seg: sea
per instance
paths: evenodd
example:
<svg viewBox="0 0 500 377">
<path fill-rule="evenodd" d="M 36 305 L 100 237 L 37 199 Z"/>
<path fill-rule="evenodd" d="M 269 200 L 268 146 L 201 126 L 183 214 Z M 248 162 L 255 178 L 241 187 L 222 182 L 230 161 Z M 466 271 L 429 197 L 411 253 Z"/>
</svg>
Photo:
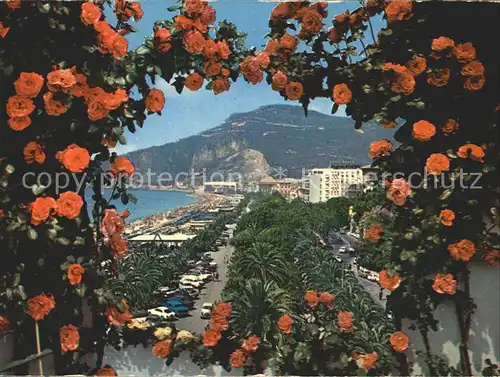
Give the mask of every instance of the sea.
<svg viewBox="0 0 500 377">
<path fill-rule="evenodd" d="M 180 207 L 196 203 L 199 199 L 187 192 L 181 191 L 167 191 L 151 190 L 131 189 L 127 191 L 138 199 L 136 204 L 130 202 L 126 205 L 122 204 L 120 199 L 115 199 L 110 203 L 116 207 L 119 212 L 128 209 L 131 215 L 126 220 L 127 223 L 152 215 L 169 211 L 174 209 Z M 91 214 L 93 203 L 92 198 L 93 192 L 91 188 L 86 188 L 86 196 L 89 214 Z M 107 200 L 111 195 L 111 190 L 104 189 L 104 196 Z"/>
</svg>

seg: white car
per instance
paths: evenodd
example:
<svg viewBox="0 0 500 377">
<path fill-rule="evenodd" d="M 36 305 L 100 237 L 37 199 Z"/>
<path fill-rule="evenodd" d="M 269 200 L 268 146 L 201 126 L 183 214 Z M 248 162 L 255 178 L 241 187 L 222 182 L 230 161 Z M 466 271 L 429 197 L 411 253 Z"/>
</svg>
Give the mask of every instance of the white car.
<svg viewBox="0 0 500 377">
<path fill-rule="evenodd" d="M 205 282 L 207 282 L 211 280 L 212 278 L 212 274 L 199 274 L 198 276 Z"/>
<path fill-rule="evenodd" d="M 210 318 L 213 305 L 212 303 L 204 303 L 201 310 L 200 317 L 203 319 L 208 319 Z"/>
<path fill-rule="evenodd" d="M 195 280 L 183 279 L 181 279 L 179 283 L 179 287 L 180 289 L 184 289 L 187 285 L 189 287 L 200 288 L 203 284 L 203 282 Z"/>
<path fill-rule="evenodd" d="M 202 281 L 202 280 L 198 275 L 192 274 L 188 274 L 181 276 L 181 280 L 198 281 Z"/>
<path fill-rule="evenodd" d="M 339 248 L 339 253 L 343 254 L 347 253 L 347 247 L 342 246 L 342 247 Z"/>
<path fill-rule="evenodd" d="M 367 278 L 371 281 L 378 282 L 379 278 L 379 274 L 377 272 L 371 271 L 370 271 Z"/>
<path fill-rule="evenodd" d="M 167 320 L 175 319 L 176 317 L 175 313 L 171 311 L 166 307 L 160 306 L 160 307 L 149 309 L 148 312 L 149 315 L 156 316 L 161 318 Z"/>
<path fill-rule="evenodd" d="M 159 287 L 158 290 L 158 292 L 163 294 L 167 296 L 171 296 L 177 293 L 178 289 L 170 287 Z"/>
<path fill-rule="evenodd" d="M 338 256 L 334 256 L 334 258 L 338 263 L 342 263 L 343 262 L 342 258 L 341 258 Z"/>
<path fill-rule="evenodd" d="M 179 289 L 182 290 L 194 289 L 195 287 L 192 285 L 186 282 L 180 282 L 179 285 Z"/>
</svg>

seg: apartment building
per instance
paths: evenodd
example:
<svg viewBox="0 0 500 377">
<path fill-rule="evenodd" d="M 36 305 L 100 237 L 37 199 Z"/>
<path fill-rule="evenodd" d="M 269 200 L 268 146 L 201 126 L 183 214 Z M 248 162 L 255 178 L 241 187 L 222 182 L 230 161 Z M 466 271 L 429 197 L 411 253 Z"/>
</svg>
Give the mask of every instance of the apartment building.
<svg viewBox="0 0 500 377">
<path fill-rule="evenodd" d="M 311 169 L 308 178 L 309 201 L 313 203 L 324 202 L 335 197 L 347 197 L 351 198 L 356 196 L 363 190 L 364 180 L 363 171 L 359 166 L 351 165 L 343 165 L 335 166 L 333 165 L 328 168 L 319 168 Z"/>
</svg>

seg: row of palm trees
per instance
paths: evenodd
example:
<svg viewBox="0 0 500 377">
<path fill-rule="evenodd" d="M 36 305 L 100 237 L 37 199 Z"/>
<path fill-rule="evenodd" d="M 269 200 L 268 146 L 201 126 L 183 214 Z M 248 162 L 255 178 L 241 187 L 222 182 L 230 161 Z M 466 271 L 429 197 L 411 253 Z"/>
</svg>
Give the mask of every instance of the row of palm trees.
<svg viewBox="0 0 500 377">
<path fill-rule="evenodd" d="M 225 225 L 236 221 L 237 217 L 246 206 L 248 202 L 244 201 L 231 213 L 217 216 L 209 226 L 198 232 L 197 237 L 187 241 L 180 247 L 167 247 L 161 244 L 148 244 L 137 247 L 124 259 L 119 262 L 117 277 L 110 279 L 108 283 L 115 297 L 125 297 L 133 311 L 138 312 L 150 308 L 153 300 L 155 291 L 162 286 L 173 286 L 182 274 L 189 269 L 188 261 L 200 259 L 201 255 L 212 247 L 225 229 Z"/>
<path fill-rule="evenodd" d="M 394 327 L 387 317 L 384 309 L 376 305 L 367 292 L 363 290 L 353 273 L 344 269 L 341 263 L 336 262 L 330 249 L 325 247 L 322 238 L 330 229 L 326 228 L 325 224 L 341 224 L 346 220 L 337 218 L 339 214 L 323 204 L 313 205 L 299 201 L 287 202 L 281 198 L 272 196 L 254 204 L 251 212 L 243 216 L 238 226 L 233 243 L 236 249 L 231 260 L 229 279 L 223 292 L 223 300 L 232 302 L 231 330 L 235 336 L 242 339 L 252 334 L 259 335 L 263 345 L 276 355 L 282 354 L 282 336 L 277 326 L 278 319 L 285 314 L 290 314 L 298 324 L 306 322 L 303 298 L 305 291 L 330 292 L 336 296 L 335 301 L 336 305 L 346 311 L 350 311 L 356 319 L 356 333 L 353 341 L 361 348 L 376 352 L 383 357 L 389 353 L 388 344 L 388 335 L 394 331 Z M 288 372 L 300 373 L 305 372 L 292 367 Z M 322 373 L 319 371 L 308 371 L 312 374 Z"/>
</svg>

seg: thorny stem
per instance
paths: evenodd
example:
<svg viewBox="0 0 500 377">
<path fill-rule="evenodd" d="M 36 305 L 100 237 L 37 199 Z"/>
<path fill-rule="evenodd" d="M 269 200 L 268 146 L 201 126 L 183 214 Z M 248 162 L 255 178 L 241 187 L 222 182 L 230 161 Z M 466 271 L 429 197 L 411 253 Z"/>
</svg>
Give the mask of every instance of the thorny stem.
<svg viewBox="0 0 500 377">
<path fill-rule="evenodd" d="M 373 43 L 375 44 L 377 40 L 376 40 L 372 24 L 370 19 L 368 19 L 368 23 L 372 39 L 373 39 Z"/>
<path fill-rule="evenodd" d="M 429 369 L 429 375 L 434 376 L 438 375 L 437 374 L 437 373 L 432 362 L 432 357 L 429 340 L 428 335 L 428 329 L 426 328 L 421 328 L 420 331 L 422 338 L 423 339 L 426 353 L 426 362 Z"/>
<path fill-rule="evenodd" d="M 369 16 L 367 21 L 369 26 L 370 32 L 372 38 L 374 43 L 376 43 L 376 39 L 374 33 L 373 27 L 370 19 Z M 368 12 L 367 8 L 363 0 L 358 0 L 359 4 L 364 8 L 366 15 Z M 366 48 L 365 49 L 366 51 Z"/>
<path fill-rule="evenodd" d="M 362 54 L 363 52 L 367 57 L 369 56 L 367 47 L 366 47 L 365 43 L 364 43 L 362 38 L 359 39 L 359 40 L 363 48 Z"/>
<path fill-rule="evenodd" d="M 470 332 L 472 311 L 470 292 L 470 273 L 466 265 L 464 263 L 463 272 L 464 280 L 465 302 L 462 307 L 458 302 L 455 303 L 457 319 L 458 321 L 461 335 L 460 354 L 460 359 L 462 372 L 464 375 L 471 376 L 472 372 L 471 363 L 469 355 L 469 349 L 468 344 Z"/>
</svg>

